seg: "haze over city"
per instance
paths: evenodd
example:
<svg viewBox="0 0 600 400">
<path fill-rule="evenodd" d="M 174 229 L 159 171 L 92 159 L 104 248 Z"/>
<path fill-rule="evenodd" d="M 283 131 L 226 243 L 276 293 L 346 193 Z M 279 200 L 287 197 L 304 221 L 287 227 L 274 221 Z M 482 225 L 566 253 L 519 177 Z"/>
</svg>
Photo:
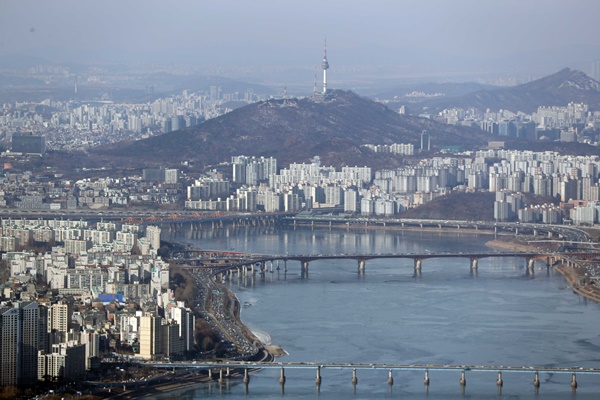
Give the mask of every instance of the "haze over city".
<svg viewBox="0 0 600 400">
<path fill-rule="evenodd" d="M 600 384 L 598 318 L 600 303 L 600 37 L 599 0 L 434 0 L 314 1 L 0 0 L 0 398 L 89 399 L 128 398 L 196 400 L 209 398 L 246 399 L 423 399 L 512 398 L 539 400 L 596 399 Z"/>
<path fill-rule="evenodd" d="M 157 1 L 87 1 L 63 0 L 50 2 L 31 0 L 3 0 L 0 6 L 0 56 L 17 54 L 40 57 L 53 62 L 104 63 L 172 63 L 220 67 L 298 67 L 311 68 L 319 62 L 319 53 L 326 36 L 328 44 L 328 52 L 333 71 L 352 69 L 356 74 L 378 72 L 396 77 L 469 77 L 490 74 L 507 74 L 543 76 L 565 67 L 577 68 L 589 73 L 593 61 L 600 57 L 600 48 L 595 41 L 600 32 L 596 19 L 600 12 L 600 3 L 594 0 L 502 1 L 459 0 L 393 1 L 320 1 L 284 2 L 261 0 L 249 2 L 183 1 L 172 3 Z M 338 79 L 347 77 L 340 72 Z"/>
</svg>

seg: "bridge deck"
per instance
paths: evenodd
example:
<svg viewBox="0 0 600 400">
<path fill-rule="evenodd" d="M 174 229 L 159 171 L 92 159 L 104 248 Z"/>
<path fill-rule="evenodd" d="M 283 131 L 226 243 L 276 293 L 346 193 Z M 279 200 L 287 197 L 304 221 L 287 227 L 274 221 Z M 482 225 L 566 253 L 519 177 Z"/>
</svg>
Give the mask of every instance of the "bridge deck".
<svg viewBox="0 0 600 400">
<path fill-rule="evenodd" d="M 149 362 L 144 364 L 159 368 L 195 368 L 206 369 L 210 368 L 221 369 L 227 368 L 274 369 L 315 369 L 317 368 L 326 369 L 382 370 L 413 371 L 463 371 L 486 372 L 513 372 L 515 373 L 532 372 L 566 374 L 600 374 L 600 368 L 564 367 L 536 366 L 506 366 L 462 365 L 416 364 L 376 364 L 354 363 L 278 362 L 258 362 L 228 361 L 226 362 L 211 362 L 207 363 L 189 362 L 162 363 L 160 362 Z"/>
<path fill-rule="evenodd" d="M 180 260 L 220 259 L 243 260 L 250 262 L 273 261 L 279 260 L 284 261 L 311 261 L 322 260 L 345 259 L 365 260 L 376 259 L 402 259 L 457 258 L 472 258 L 515 257 L 533 258 L 554 257 L 578 257 L 585 258 L 600 257 L 600 252 L 574 252 L 570 253 L 546 252 L 501 252 L 497 251 L 491 252 L 453 252 L 435 253 L 431 252 L 421 253 L 367 253 L 345 254 L 260 254 L 229 252 L 223 252 L 213 251 L 194 257 L 181 257 Z M 204 253 L 202 252 L 186 251 L 185 254 Z"/>
</svg>

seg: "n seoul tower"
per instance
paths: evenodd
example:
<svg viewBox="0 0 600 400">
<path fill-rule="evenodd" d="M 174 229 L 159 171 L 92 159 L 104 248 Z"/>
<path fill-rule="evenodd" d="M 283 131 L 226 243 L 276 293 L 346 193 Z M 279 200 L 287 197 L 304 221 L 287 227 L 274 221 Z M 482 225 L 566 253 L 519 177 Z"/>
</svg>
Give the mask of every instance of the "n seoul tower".
<svg viewBox="0 0 600 400">
<path fill-rule="evenodd" d="M 323 75 L 323 95 L 325 95 L 327 91 L 327 69 L 329 69 L 329 65 L 327 60 L 326 45 L 326 38 L 325 40 L 324 51 L 324 55 L 322 63 Z"/>
</svg>

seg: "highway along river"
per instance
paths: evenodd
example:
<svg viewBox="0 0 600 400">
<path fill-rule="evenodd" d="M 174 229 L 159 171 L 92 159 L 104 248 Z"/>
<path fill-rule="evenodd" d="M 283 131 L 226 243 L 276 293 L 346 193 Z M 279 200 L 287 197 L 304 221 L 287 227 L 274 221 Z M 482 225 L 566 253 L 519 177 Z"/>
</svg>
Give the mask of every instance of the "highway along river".
<svg viewBox="0 0 600 400">
<path fill-rule="evenodd" d="M 281 345 L 289 354 L 280 360 L 302 362 L 369 363 L 589 367 L 600 367 L 600 305 L 573 294 L 559 273 L 536 263 L 534 275 L 528 274 L 524 258 L 480 259 L 477 274 L 472 273 L 467 259 L 424 259 L 420 277 L 415 277 L 412 260 L 385 259 L 368 261 L 364 275 L 358 274 L 355 260 L 311 261 L 308 276 L 302 277 L 299 262 L 287 262 L 287 272 L 268 272 L 263 280 L 257 272 L 254 280 L 227 282 L 243 305 L 242 320 L 266 342 Z M 351 371 L 326 369 L 322 373 L 322 384 L 317 392 L 314 370 L 286 370 L 285 398 L 367 399 L 388 398 L 419 399 L 499 399 L 560 399 L 571 398 L 570 375 L 540 374 L 539 396 L 533 387 L 534 373 L 504 373 L 502 392 L 498 391 L 495 372 L 467 372 L 467 385 L 461 390 L 459 372 L 431 372 L 429 388 L 423 385 L 423 371 L 394 372 L 394 386 L 387 386 L 387 371 L 358 371 L 358 384 L 353 388 Z M 186 229 L 176 232 L 163 231 L 163 239 L 188 243 L 197 248 L 273 254 L 476 252 L 490 250 L 484 245 L 493 236 L 408 231 L 262 230 L 254 228 L 196 231 Z M 182 399 L 226 398 L 281 399 L 278 370 L 265 370 L 252 374 L 247 393 L 240 379 L 225 385 L 201 385 L 175 394 Z M 578 375 L 577 399 L 596 399 L 600 390 L 600 376 Z M 150 398 L 172 398 L 173 393 Z"/>
</svg>

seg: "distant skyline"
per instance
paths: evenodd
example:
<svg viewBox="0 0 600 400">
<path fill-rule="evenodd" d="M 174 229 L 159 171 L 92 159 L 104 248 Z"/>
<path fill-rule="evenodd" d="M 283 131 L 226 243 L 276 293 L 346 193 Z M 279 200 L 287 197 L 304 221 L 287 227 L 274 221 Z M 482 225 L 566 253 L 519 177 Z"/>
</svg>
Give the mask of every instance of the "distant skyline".
<svg viewBox="0 0 600 400">
<path fill-rule="evenodd" d="M 351 0 L 308 0 L 289 2 L 273 0 L 236 1 L 207 1 L 183 0 L 172 2 L 153 0 L 53 0 L 0 0 L 0 55 L 19 54 L 41 57 L 53 62 L 140 63 L 175 63 L 205 66 L 308 67 L 320 64 L 324 37 L 328 43 L 328 56 L 334 77 L 336 69 L 362 67 L 393 69 L 398 75 L 481 74 L 490 73 L 547 74 L 565 67 L 577 68 L 590 73 L 593 60 L 600 59 L 600 25 L 596 22 L 600 11 L 600 0 L 377 0 L 370 2 Z"/>
</svg>

